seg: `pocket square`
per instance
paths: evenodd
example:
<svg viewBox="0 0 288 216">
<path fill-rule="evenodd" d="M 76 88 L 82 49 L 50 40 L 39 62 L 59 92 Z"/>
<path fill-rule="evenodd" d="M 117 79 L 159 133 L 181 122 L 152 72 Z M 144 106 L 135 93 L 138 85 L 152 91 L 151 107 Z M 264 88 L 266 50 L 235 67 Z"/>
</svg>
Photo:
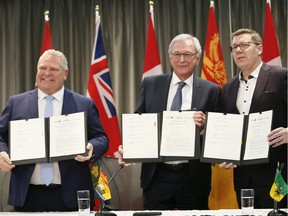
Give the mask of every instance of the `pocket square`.
<svg viewBox="0 0 288 216">
<path fill-rule="evenodd" d="M 267 94 L 276 93 L 274 91 L 270 91 L 269 90 L 265 91 L 262 93 Z"/>
</svg>

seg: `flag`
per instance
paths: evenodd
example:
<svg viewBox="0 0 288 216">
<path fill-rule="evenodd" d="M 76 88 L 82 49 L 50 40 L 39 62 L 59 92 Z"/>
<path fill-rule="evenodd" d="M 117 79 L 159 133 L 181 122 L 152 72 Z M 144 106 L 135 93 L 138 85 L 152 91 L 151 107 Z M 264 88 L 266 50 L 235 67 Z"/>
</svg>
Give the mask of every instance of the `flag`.
<svg viewBox="0 0 288 216">
<path fill-rule="evenodd" d="M 93 210 L 97 211 L 101 205 L 101 198 L 97 192 L 97 190 L 98 180 L 100 179 L 100 175 L 101 173 L 100 168 L 99 161 L 94 161 L 96 162 L 92 163 L 89 164 L 90 168 L 91 177 L 93 185 L 94 193 L 94 206 Z"/>
<path fill-rule="evenodd" d="M 281 171 L 277 168 L 275 177 L 274 182 L 271 188 L 270 193 L 271 199 L 272 197 L 275 201 L 280 202 L 284 196 L 288 193 L 287 189 L 287 185 L 284 179 L 281 174 Z"/>
<path fill-rule="evenodd" d="M 162 74 L 162 70 L 160 58 L 158 48 L 155 31 L 154 30 L 154 22 L 153 7 L 154 6 L 150 5 L 150 14 L 148 24 L 147 36 L 146 43 L 146 49 L 144 63 L 144 71 L 142 77 L 142 79 L 148 76 L 156 75 L 158 74 Z"/>
<path fill-rule="evenodd" d="M 40 54 L 41 56 L 46 50 L 51 49 L 53 48 L 52 44 L 52 40 L 50 28 L 49 19 L 49 11 L 45 11 L 44 16 L 45 17 L 44 30 L 43 34 L 42 43 Z"/>
<path fill-rule="evenodd" d="M 223 59 L 219 33 L 216 22 L 214 12 L 214 3 L 215 2 L 211 1 L 208 19 L 208 24 L 206 36 L 205 46 L 203 59 L 203 63 L 201 76 L 202 78 L 213 82 L 221 86 L 227 81 L 225 67 Z M 233 169 L 223 170 L 216 165 L 212 167 L 211 191 L 209 198 L 209 208 L 211 209 L 238 208 L 235 191 L 234 190 L 233 173 Z"/>
<path fill-rule="evenodd" d="M 98 178 L 98 184 L 96 185 L 96 189 L 95 189 L 100 198 L 105 201 L 111 199 L 111 193 L 109 185 L 109 182 L 106 175 L 103 171 L 102 169 L 100 172 L 99 180 Z"/>
<path fill-rule="evenodd" d="M 101 123 L 109 139 L 109 148 L 105 156 L 112 157 L 116 157 L 118 152 L 118 147 L 121 143 L 120 128 L 119 130 L 118 119 L 114 99 L 112 87 L 110 77 L 107 58 L 105 52 L 103 40 L 102 36 L 100 15 L 97 12 L 96 17 L 96 24 L 95 39 L 94 43 L 91 63 L 90 72 L 88 83 L 87 96 L 91 98 L 95 103 L 98 109 Z"/>
<path fill-rule="evenodd" d="M 226 81 L 227 81 L 224 62 L 223 59 L 221 46 L 219 34 L 214 14 L 214 3 L 212 0 L 210 3 L 210 7 L 208 19 L 208 26 L 206 36 L 205 46 L 204 53 L 202 71 L 201 76 L 202 78 L 213 82 L 221 86 L 221 88 Z"/>
<path fill-rule="evenodd" d="M 44 19 L 45 19 L 43 35 L 42 39 L 42 43 L 40 53 L 40 57 L 46 50 L 54 48 L 53 47 L 52 44 L 52 38 L 50 29 L 49 16 L 49 11 L 45 11 L 44 14 Z M 36 82 L 35 83 L 35 88 L 38 88 L 38 86 Z"/>
<path fill-rule="evenodd" d="M 266 5 L 266 13 L 264 29 L 263 42 L 263 49 L 262 60 L 268 64 L 273 65 L 277 65 L 282 66 L 279 49 L 277 39 L 276 32 L 274 26 L 272 15 L 270 7 L 270 0 L 267 0 Z"/>
<path fill-rule="evenodd" d="M 87 96 L 91 98 L 97 106 L 101 123 L 109 139 L 109 148 L 105 156 L 112 157 L 116 157 L 118 152 L 118 146 L 121 145 L 121 140 L 120 131 L 118 123 L 118 119 L 116 110 L 111 82 L 107 58 L 105 52 L 102 34 L 100 15 L 99 16 L 98 6 L 96 6 L 95 27 L 95 37 L 93 49 L 89 78 L 88 83 Z M 101 204 L 102 195 L 98 193 L 100 189 L 104 189 L 100 184 L 105 185 L 104 192 L 109 190 L 109 194 L 104 193 L 107 199 L 110 193 L 110 189 L 108 184 L 102 184 L 107 182 L 107 178 L 104 172 L 100 167 L 98 162 L 96 162 L 91 165 L 91 174 L 93 183 L 93 187 L 95 190 L 95 204 L 94 209 L 96 212 Z"/>
</svg>

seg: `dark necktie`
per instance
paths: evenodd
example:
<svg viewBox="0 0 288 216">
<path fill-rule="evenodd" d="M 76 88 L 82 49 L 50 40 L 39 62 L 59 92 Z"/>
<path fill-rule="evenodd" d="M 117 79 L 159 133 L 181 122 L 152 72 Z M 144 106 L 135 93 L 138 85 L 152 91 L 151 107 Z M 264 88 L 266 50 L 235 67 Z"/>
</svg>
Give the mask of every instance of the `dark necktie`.
<svg viewBox="0 0 288 216">
<path fill-rule="evenodd" d="M 176 93 L 172 102 L 172 104 L 170 110 L 173 111 L 177 111 L 181 110 L 182 102 L 182 89 L 185 85 L 186 83 L 182 81 L 181 81 L 179 82 L 178 83 L 178 87 Z"/>
<path fill-rule="evenodd" d="M 48 162 L 46 163 L 41 163 L 41 179 L 44 184 L 47 185 L 51 184 L 53 181 L 54 176 L 53 169 L 53 164 Z M 49 117 L 53 116 L 53 101 L 54 97 L 50 95 L 47 95 L 46 98 L 45 115 L 45 117 Z"/>
</svg>

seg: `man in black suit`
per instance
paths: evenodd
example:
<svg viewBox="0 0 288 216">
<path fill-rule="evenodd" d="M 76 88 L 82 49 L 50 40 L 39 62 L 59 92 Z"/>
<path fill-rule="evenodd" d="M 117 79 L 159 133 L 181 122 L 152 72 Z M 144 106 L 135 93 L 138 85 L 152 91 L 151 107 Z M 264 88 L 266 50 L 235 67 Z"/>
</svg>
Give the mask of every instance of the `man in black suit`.
<svg viewBox="0 0 288 216">
<path fill-rule="evenodd" d="M 178 82 L 183 81 L 186 83 L 182 89 L 182 110 L 190 110 L 195 109 L 198 111 L 194 117 L 194 123 L 202 129 L 205 119 L 205 111 L 215 111 L 219 105 L 220 93 L 220 87 L 213 83 L 202 79 L 192 74 L 195 68 L 199 63 L 202 51 L 198 39 L 188 34 L 180 34 L 171 41 L 168 52 L 171 64 L 173 68 L 173 73 L 166 74 L 148 77 L 143 80 L 137 103 L 136 113 L 160 113 L 166 110 L 171 110 L 172 101 L 177 90 Z M 141 178 L 141 185 L 143 192 L 144 209 L 153 210 L 168 210 L 179 209 L 183 210 L 196 209 L 203 210 L 208 209 L 208 201 L 211 185 L 211 165 L 207 163 L 202 163 L 198 160 L 188 160 L 186 161 L 175 161 L 168 163 L 142 163 Z M 123 151 L 120 146 L 119 152 L 123 154 Z M 121 157 L 118 162 L 123 162 Z"/>
<path fill-rule="evenodd" d="M 91 202 L 91 208 L 94 204 L 93 197 L 94 192 L 92 182 L 89 165 L 89 161 L 98 159 L 108 150 L 108 139 L 101 125 L 98 114 L 97 108 L 92 100 L 69 90 L 64 87 L 64 82 L 68 76 L 68 63 L 64 54 L 55 50 L 47 50 L 39 59 L 37 69 L 36 79 L 38 88 L 27 92 L 10 97 L 0 119 L 0 169 L 3 171 L 11 171 L 11 175 L 9 195 L 9 204 L 15 207 L 15 211 L 73 211 L 78 210 L 77 199 L 77 190 L 90 190 Z M 12 165 L 9 155 L 9 121 L 16 120 L 44 117 L 45 106 L 48 96 L 53 96 L 53 115 L 63 115 L 80 112 L 86 112 L 87 142 L 86 148 L 88 153 L 87 156 L 78 155 L 73 159 L 53 162 L 51 169 L 53 174 L 50 183 L 46 183 L 41 174 L 42 164 Z M 61 146 L 61 143 L 56 144 Z"/>
<path fill-rule="evenodd" d="M 240 29 L 232 34 L 232 39 L 231 50 L 235 63 L 241 70 L 239 74 L 233 78 L 223 86 L 222 97 L 222 111 L 226 113 L 233 113 L 246 115 L 250 113 L 273 110 L 273 114 L 272 131 L 268 134 L 263 134 L 263 136 L 267 136 L 270 147 L 269 163 L 237 167 L 231 163 L 227 164 L 226 162 L 220 164 L 220 167 L 228 169 L 235 166 L 234 175 L 234 185 L 239 205 L 241 207 L 240 196 L 241 189 L 246 188 L 253 188 L 255 192 L 254 208 L 273 208 L 273 200 L 269 195 L 270 190 L 274 179 L 278 161 L 286 164 L 286 168 L 282 170 L 283 177 L 287 180 L 287 142 L 288 138 L 287 119 L 287 68 L 268 65 L 262 62 L 261 56 L 263 49 L 261 36 L 253 30 L 249 29 Z M 287 207 L 287 195 L 279 204 L 280 207 Z"/>
</svg>

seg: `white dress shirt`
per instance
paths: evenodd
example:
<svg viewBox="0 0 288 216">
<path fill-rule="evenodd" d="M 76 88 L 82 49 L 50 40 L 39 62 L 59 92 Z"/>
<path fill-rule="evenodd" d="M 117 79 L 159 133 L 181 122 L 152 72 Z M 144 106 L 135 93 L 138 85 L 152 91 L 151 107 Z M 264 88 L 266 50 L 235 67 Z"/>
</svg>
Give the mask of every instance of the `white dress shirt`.
<svg viewBox="0 0 288 216">
<path fill-rule="evenodd" d="M 192 103 L 193 85 L 193 73 L 189 78 L 184 81 L 186 84 L 182 89 L 182 101 L 181 110 L 191 110 Z M 167 105 L 166 110 L 170 110 L 172 103 L 178 87 L 178 84 L 181 80 L 177 77 L 175 73 L 173 72 L 172 78 L 170 84 L 168 96 Z M 188 163 L 188 160 L 183 160 L 179 161 L 176 161 L 164 162 L 168 164 L 173 164 Z"/>
<path fill-rule="evenodd" d="M 54 98 L 52 102 L 53 104 L 53 116 L 61 115 L 62 114 L 62 110 L 64 94 L 64 86 L 63 88 L 54 94 L 53 93 Z M 38 108 L 39 118 L 43 118 L 44 117 L 46 102 L 46 98 L 47 94 L 46 94 L 38 88 Z M 44 184 L 41 179 L 40 168 L 41 170 L 41 165 L 42 164 L 38 163 L 36 165 L 30 181 L 30 184 L 36 184 L 34 185 Z M 59 167 L 58 162 L 53 162 L 54 178 L 52 183 L 55 184 L 61 184 L 61 180 Z"/>
<path fill-rule="evenodd" d="M 182 103 L 181 110 L 191 110 L 192 101 L 193 87 L 193 73 L 189 78 L 184 81 L 186 84 L 182 89 Z M 173 72 L 172 78 L 170 84 L 168 96 L 167 105 L 166 110 L 170 110 L 172 103 L 178 87 L 178 82 L 182 81 L 177 77 L 175 73 Z"/>
<path fill-rule="evenodd" d="M 240 72 L 239 77 L 240 82 L 238 91 L 236 104 L 238 109 L 239 113 L 244 115 L 248 115 L 249 113 L 250 108 L 257 80 L 257 79 L 259 75 L 260 69 L 262 65 L 262 62 L 250 75 L 254 77 L 247 80 L 248 81 L 243 80 L 242 75 L 242 71 Z"/>
</svg>

